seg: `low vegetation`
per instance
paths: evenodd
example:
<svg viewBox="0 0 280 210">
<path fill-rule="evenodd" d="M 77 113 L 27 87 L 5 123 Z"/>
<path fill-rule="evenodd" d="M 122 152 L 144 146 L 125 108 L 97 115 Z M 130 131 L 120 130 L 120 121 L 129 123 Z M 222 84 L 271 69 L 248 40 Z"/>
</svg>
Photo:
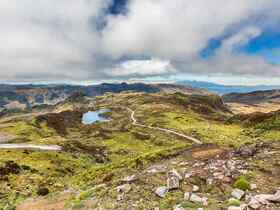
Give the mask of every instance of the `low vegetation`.
<svg viewBox="0 0 280 210">
<path fill-rule="evenodd" d="M 127 93 L 109 94 L 92 99 L 82 100 L 83 105 L 77 100 L 60 103 L 53 113 L 49 113 L 27 119 L 18 118 L 4 123 L 0 128 L 1 133 L 15 136 L 11 143 L 25 142 L 46 145 L 53 144 L 62 146 L 63 150 L 59 152 L 48 152 L 17 150 L 0 150 L 0 166 L 4 168 L 12 161 L 18 170 L 9 172 L 5 174 L 0 174 L 0 209 L 9 206 L 11 209 L 29 197 L 38 197 L 38 189 L 45 188 L 49 190 L 48 197 L 67 190 L 78 192 L 66 199 L 67 208 L 83 209 L 86 205 L 82 202 L 90 197 L 104 197 L 106 204 L 106 196 L 110 196 L 107 200 L 116 199 L 117 195 L 114 188 L 110 189 L 94 189 L 100 184 L 109 183 L 115 186 L 119 185 L 119 178 L 135 171 L 140 171 L 152 163 L 169 159 L 183 153 L 191 148 L 193 143 L 182 138 L 159 131 L 138 127 L 131 124 L 130 114 L 125 107 L 129 107 L 135 111 L 135 116 L 142 124 L 170 129 L 195 137 L 205 143 L 214 144 L 226 148 L 238 148 L 243 145 L 260 141 L 276 141 L 280 139 L 280 120 L 278 113 L 266 119 L 256 123 L 248 124 L 235 120 L 229 120 L 233 115 L 218 96 L 211 95 L 205 96 L 188 96 L 181 93 L 168 94 L 164 93 Z M 94 109 L 106 108 L 111 111 L 107 114 L 112 120 L 108 122 L 100 122 L 90 125 L 82 125 L 81 120 L 82 114 L 90 109 Z M 160 202 L 161 209 L 169 209 L 178 202 L 178 198 L 183 196 L 181 191 L 171 193 Z M 239 177 L 234 184 L 234 187 L 245 190 L 249 189 L 249 183 L 245 177 Z M 185 201 L 181 204 L 193 210 L 201 206 Z M 142 188 L 141 192 L 144 199 L 148 199 L 152 192 Z M 144 203 L 139 203 L 139 209 L 144 209 Z M 213 201 L 212 207 L 207 209 L 215 209 L 216 202 Z M 106 207 L 113 209 L 108 202 Z M 145 186 L 145 182 L 139 184 Z M 208 189 L 214 191 L 218 189 Z"/>
</svg>

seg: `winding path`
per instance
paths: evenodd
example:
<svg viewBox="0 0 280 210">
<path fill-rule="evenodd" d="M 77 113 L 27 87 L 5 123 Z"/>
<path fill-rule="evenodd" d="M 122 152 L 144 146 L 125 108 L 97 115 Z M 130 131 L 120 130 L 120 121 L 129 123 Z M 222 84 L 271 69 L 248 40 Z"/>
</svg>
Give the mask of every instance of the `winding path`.
<svg viewBox="0 0 280 210">
<path fill-rule="evenodd" d="M 63 149 L 60 146 L 56 145 L 41 145 L 25 144 L 16 144 L 12 143 L 14 144 L 0 144 L 0 149 L 24 149 L 33 150 L 50 151 L 60 151 Z"/>
<path fill-rule="evenodd" d="M 199 140 L 195 138 L 178 132 L 171 130 L 163 128 L 150 126 L 145 125 L 138 123 L 134 115 L 135 115 L 135 111 L 127 107 L 126 108 L 131 114 L 130 118 L 131 116 L 132 123 L 133 125 L 141 127 L 150 129 L 157 130 L 172 134 L 176 135 L 180 137 L 182 137 L 197 144 L 201 144 L 203 143 Z"/>
<path fill-rule="evenodd" d="M 30 150 L 49 151 L 61 151 L 62 149 L 63 148 L 57 145 L 44 145 L 24 144 L 19 144 L 13 143 L 11 144 L 0 144 L 0 149 L 26 149 Z M 182 137 L 197 144 L 201 144 L 203 143 L 199 140 L 195 138 L 178 132 L 171 130 L 163 128 L 157 127 L 149 126 L 142 124 L 138 123 L 135 117 L 135 111 L 127 107 L 124 107 L 131 113 L 130 117 L 133 125 L 141 127 L 165 132 L 171 134 L 181 137 Z M 8 120 L 14 119 L 18 117 L 28 117 L 31 115 L 29 114 L 24 114 L 26 115 L 18 116 L 14 116 L 9 118 Z M 2 119 L 1 123 L 5 122 Z"/>
</svg>

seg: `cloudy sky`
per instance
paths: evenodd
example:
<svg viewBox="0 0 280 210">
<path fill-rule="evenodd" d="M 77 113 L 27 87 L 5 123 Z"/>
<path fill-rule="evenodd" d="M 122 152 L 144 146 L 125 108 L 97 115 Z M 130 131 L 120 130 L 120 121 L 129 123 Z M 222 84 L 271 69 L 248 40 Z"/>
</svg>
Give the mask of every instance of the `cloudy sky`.
<svg viewBox="0 0 280 210">
<path fill-rule="evenodd" d="M 280 0 L 274 0 L 198 0 L 35 0 L 0 0 L 0 82 L 62 82 L 97 83 L 103 81 L 111 81 L 164 80 L 168 81 L 186 79 L 207 80 L 227 84 L 280 84 Z"/>
</svg>

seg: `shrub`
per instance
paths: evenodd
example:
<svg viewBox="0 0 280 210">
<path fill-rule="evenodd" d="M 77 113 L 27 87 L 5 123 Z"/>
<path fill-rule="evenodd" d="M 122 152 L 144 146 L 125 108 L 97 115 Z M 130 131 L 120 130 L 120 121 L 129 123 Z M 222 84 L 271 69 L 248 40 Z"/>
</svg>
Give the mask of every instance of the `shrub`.
<svg viewBox="0 0 280 210">
<path fill-rule="evenodd" d="M 246 190 L 250 189 L 250 184 L 248 180 L 245 178 L 247 177 L 241 176 L 235 181 L 234 186 L 234 187 L 245 191 Z"/>
</svg>

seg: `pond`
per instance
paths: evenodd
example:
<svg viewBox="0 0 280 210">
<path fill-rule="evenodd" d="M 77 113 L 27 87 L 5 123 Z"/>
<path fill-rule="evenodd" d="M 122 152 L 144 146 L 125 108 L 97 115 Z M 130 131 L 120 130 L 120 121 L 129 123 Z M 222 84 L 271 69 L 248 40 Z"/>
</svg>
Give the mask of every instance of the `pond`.
<svg viewBox="0 0 280 210">
<path fill-rule="evenodd" d="M 107 112 L 109 112 L 109 110 L 107 109 L 99 109 L 101 110 L 94 111 L 90 111 L 86 113 L 84 113 L 82 119 L 82 123 L 86 125 L 92 124 L 96 122 L 106 122 L 111 120 L 101 115 Z"/>
</svg>

